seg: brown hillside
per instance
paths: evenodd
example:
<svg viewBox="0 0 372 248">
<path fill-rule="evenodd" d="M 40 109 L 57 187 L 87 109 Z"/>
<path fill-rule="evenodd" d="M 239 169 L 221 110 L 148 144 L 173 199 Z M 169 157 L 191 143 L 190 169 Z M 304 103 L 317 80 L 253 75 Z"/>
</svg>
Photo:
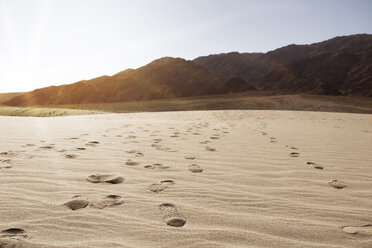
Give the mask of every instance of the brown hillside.
<svg viewBox="0 0 372 248">
<path fill-rule="evenodd" d="M 14 106 L 52 105 L 124 102 L 198 96 L 229 93 L 237 93 L 257 89 L 274 92 L 278 94 L 299 93 L 310 94 L 372 96 L 372 35 L 362 34 L 334 38 L 329 40 L 309 45 L 290 45 L 265 53 L 232 53 L 213 55 L 197 58 L 193 61 L 187 61 L 183 59 L 166 57 L 154 61 L 147 65 L 135 70 L 129 69 L 118 73 L 112 76 L 104 76 L 67 85 L 47 87 L 19 95 L 3 102 L 3 104 Z"/>
<path fill-rule="evenodd" d="M 0 105 L 4 104 L 2 103 L 9 100 L 23 93 L 0 93 Z"/>
<path fill-rule="evenodd" d="M 372 51 L 372 45 L 368 48 L 351 49 L 350 48 L 328 53 L 323 53 L 313 56 L 307 56 L 274 70 L 263 79 L 262 87 L 266 90 L 273 90 L 279 93 L 305 93 L 324 95 L 341 95 L 339 94 L 351 95 L 372 96 L 372 62 L 371 57 Z"/>
<path fill-rule="evenodd" d="M 215 73 L 220 76 L 227 79 L 230 78 L 240 78 L 254 85 L 267 73 L 269 69 L 264 65 L 256 63 L 257 58 L 263 55 L 260 53 L 244 53 L 232 52 L 232 53 L 212 55 L 197 58 L 193 60 L 195 62 L 201 65 Z"/>
<path fill-rule="evenodd" d="M 239 77 L 261 89 L 290 93 L 295 92 L 321 94 L 352 94 L 368 96 L 371 89 L 371 61 L 369 53 L 369 48 L 372 44 L 372 35 L 364 34 L 338 37 L 325 41 L 308 45 L 291 45 L 284 47 L 262 54 L 239 53 L 221 54 L 198 57 L 194 61 L 223 77 Z M 357 68 L 353 63 L 358 63 Z"/>
<path fill-rule="evenodd" d="M 222 94 L 225 93 L 239 93 L 247 91 L 255 91 L 256 89 L 253 85 L 237 77 L 234 77 L 229 79 L 224 83 L 219 86 L 218 85 L 217 91 Z"/>
<path fill-rule="evenodd" d="M 219 86 L 224 84 L 226 80 L 223 80 L 203 67 L 193 62 L 178 58 L 171 58 L 167 57 L 156 60 L 147 65 L 136 70 L 126 70 L 112 76 L 104 76 L 90 80 L 81 81 L 70 85 L 54 86 L 35 90 L 15 97 L 5 102 L 5 104 L 13 106 L 40 105 L 83 104 L 86 103 L 97 103 L 116 102 L 157 99 L 164 99 L 178 97 L 196 96 L 213 94 L 217 93 Z"/>
</svg>

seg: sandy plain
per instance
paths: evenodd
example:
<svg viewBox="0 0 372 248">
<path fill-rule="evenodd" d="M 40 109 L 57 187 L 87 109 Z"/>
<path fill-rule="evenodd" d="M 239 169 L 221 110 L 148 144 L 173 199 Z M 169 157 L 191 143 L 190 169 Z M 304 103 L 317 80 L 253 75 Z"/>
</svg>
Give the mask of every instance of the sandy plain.
<svg viewBox="0 0 372 248">
<path fill-rule="evenodd" d="M 114 114 L 54 117 L 46 118 L 0 116 L 0 247 L 372 247 L 372 115 L 360 114 L 294 111 L 231 110 L 225 111 L 196 111 Z"/>
</svg>

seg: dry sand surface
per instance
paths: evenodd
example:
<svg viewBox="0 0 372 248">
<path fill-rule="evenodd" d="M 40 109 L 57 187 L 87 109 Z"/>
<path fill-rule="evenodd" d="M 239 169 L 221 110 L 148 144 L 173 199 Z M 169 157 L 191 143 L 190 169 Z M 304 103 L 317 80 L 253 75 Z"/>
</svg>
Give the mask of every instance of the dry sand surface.
<svg viewBox="0 0 372 248">
<path fill-rule="evenodd" d="M 360 114 L 272 111 L 192 111 L 186 112 L 117 114 L 44 118 L 24 117 L 0 117 L 0 247 L 372 247 L 372 115 Z"/>
<path fill-rule="evenodd" d="M 0 116 L 24 116 L 45 117 L 54 117 L 58 116 L 77 115 L 84 115 L 104 113 L 103 111 L 87 110 L 76 109 L 60 108 L 49 108 L 27 107 L 16 107 L 4 106 L 0 105 Z"/>
</svg>

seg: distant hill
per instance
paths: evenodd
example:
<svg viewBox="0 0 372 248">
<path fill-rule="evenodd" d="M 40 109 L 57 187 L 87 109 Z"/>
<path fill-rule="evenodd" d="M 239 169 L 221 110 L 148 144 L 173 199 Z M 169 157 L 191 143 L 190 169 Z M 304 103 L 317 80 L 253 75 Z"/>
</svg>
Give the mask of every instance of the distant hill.
<svg viewBox="0 0 372 248">
<path fill-rule="evenodd" d="M 9 100 L 23 93 L 0 93 L 0 105 L 4 104 L 2 103 Z"/>
<path fill-rule="evenodd" d="M 338 37 L 325 41 L 308 45 L 291 45 L 274 50 L 264 54 L 236 53 L 220 54 L 195 58 L 195 62 L 207 68 L 222 77 L 228 78 L 233 77 L 239 77 L 261 89 L 274 91 L 277 93 L 300 93 L 323 94 L 337 95 L 338 94 L 353 95 L 372 96 L 372 66 L 371 57 L 372 35 L 362 34 L 348 36 Z"/>
<path fill-rule="evenodd" d="M 372 96 L 372 46 L 367 47 L 357 48 L 352 49 L 348 48 L 342 49 L 336 52 L 322 53 L 312 56 L 307 56 L 274 70 L 264 77 L 261 87 L 267 90 L 274 90 L 279 93 L 308 93 L 322 95 L 351 95 Z"/>
<path fill-rule="evenodd" d="M 265 53 L 240 53 L 236 52 L 199 57 L 191 61 L 178 58 L 165 57 L 154 61 L 138 69 L 129 69 L 118 73 L 112 76 L 104 76 L 89 80 L 84 80 L 73 84 L 58 86 L 52 86 L 13 96 L 9 95 L 2 100 L 3 104 L 14 106 L 29 106 L 106 103 L 166 99 L 182 97 L 191 97 L 218 94 L 235 93 L 256 90 L 270 91 L 276 94 L 291 94 L 348 95 L 372 97 L 372 35 L 364 34 L 338 37 L 325 41 L 308 45 L 290 45 Z"/>
<path fill-rule="evenodd" d="M 257 59 L 264 55 L 261 53 L 245 53 L 231 52 L 231 53 L 212 55 L 207 56 L 199 57 L 193 60 L 196 63 L 201 65 L 210 70 L 214 73 L 224 78 L 240 78 L 250 83 L 250 84 L 257 85 L 257 83 L 264 75 L 270 71 L 271 67 L 272 66 L 268 67 L 269 63 L 261 64 L 257 63 Z"/>
<path fill-rule="evenodd" d="M 235 88 L 245 88 L 254 89 L 243 81 L 236 82 L 223 79 L 196 63 L 179 58 L 174 58 L 166 57 L 154 61 L 147 65 L 135 70 L 131 69 L 120 72 L 112 76 L 104 76 L 67 85 L 55 86 L 35 90 L 15 97 L 5 102 L 5 104 L 13 106 L 50 105 L 100 103 L 134 101 L 196 96 L 224 93 L 226 84 L 231 85 L 232 89 L 226 89 L 227 92 L 234 92 Z"/>
</svg>

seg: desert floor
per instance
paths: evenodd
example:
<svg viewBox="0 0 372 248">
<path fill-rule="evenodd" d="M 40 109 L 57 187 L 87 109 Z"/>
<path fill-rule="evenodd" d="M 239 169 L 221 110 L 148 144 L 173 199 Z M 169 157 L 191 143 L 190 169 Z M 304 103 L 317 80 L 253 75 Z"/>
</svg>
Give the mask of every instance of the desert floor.
<svg viewBox="0 0 372 248">
<path fill-rule="evenodd" d="M 0 116 L 16 116 L 29 117 L 33 116 L 36 117 L 53 117 L 62 116 L 79 115 L 102 114 L 106 113 L 102 111 L 88 110 L 79 109 L 57 108 L 48 108 L 26 107 L 19 107 L 1 106 L 0 104 Z"/>
<path fill-rule="evenodd" d="M 0 247 L 372 247 L 372 115 L 358 114 L 282 111 L 200 111 L 118 114 L 42 118 L 28 117 L 0 117 Z"/>
</svg>

